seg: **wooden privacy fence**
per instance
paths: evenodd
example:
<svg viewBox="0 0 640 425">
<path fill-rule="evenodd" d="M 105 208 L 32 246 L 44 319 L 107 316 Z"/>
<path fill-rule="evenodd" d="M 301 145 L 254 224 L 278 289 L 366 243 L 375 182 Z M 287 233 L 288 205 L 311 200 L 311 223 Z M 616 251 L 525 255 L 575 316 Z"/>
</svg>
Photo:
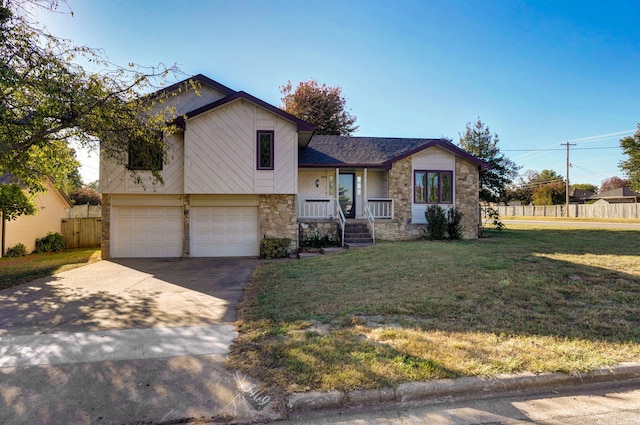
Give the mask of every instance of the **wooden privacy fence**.
<svg viewBox="0 0 640 425">
<path fill-rule="evenodd" d="M 569 204 L 568 217 L 589 218 L 615 219 L 636 218 L 640 218 L 640 203 L 597 203 L 593 204 Z M 550 205 L 548 206 L 493 206 L 499 213 L 501 217 L 510 216 L 552 217 L 566 217 L 565 209 L 565 205 Z M 482 206 L 481 210 L 483 214 L 486 207 Z"/>
<path fill-rule="evenodd" d="M 62 219 L 61 227 L 61 231 L 66 243 L 66 248 L 84 248 L 100 246 L 102 233 L 102 218 L 93 217 L 91 218 L 66 218 Z"/>
</svg>

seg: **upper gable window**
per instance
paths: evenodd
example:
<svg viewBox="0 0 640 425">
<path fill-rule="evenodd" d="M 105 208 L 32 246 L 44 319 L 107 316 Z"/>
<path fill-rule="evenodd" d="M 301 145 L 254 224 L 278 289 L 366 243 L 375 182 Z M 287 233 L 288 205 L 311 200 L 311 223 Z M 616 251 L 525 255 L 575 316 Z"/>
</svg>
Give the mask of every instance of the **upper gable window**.
<svg viewBox="0 0 640 425">
<path fill-rule="evenodd" d="M 274 131 L 258 130 L 257 133 L 257 170 L 274 170 Z"/>
<path fill-rule="evenodd" d="M 163 147 L 161 142 L 162 138 L 162 133 L 158 133 L 157 136 L 158 140 L 151 144 L 146 144 L 142 146 L 134 141 L 129 144 L 128 157 L 128 168 L 131 170 L 162 170 L 163 166 Z"/>
<path fill-rule="evenodd" d="M 414 202 L 424 204 L 451 204 L 453 199 L 452 171 L 440 171 L 416 170 L 414 173 Z"/>
</svg>

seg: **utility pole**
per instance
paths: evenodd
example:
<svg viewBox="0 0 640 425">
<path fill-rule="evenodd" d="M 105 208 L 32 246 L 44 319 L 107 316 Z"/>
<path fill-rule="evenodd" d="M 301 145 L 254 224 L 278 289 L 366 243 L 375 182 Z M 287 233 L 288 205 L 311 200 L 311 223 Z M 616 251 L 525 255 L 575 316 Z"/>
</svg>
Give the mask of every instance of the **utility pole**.
<svg viewBox="0 0 640 425">
<path fill-rule="evenodd" d="M 569 193 L 569 185 L 570 187 L 569 178 L 569 171 L 570 167 L 569 152 L 570 146 L 574 146 L 577 144 L 573 143 L 565 142 L 567 143 L 561 143 L 561 145 L 566 146 L 566 177 L 565 200 L 565 216 L 569 218 L 569 200 L 570 196 Z"/>
</svg>

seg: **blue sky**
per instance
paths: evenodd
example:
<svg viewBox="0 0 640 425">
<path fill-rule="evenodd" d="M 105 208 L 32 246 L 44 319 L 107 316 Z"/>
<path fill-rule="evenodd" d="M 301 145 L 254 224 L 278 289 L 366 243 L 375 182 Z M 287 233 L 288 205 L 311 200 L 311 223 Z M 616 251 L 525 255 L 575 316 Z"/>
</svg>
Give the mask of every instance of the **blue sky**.
<svg viewBox="0 0 640 425">
<path fill-rule="evenodd" d="M 605 177 L 622 176 L 617 164 L 624 158 L 619 147 L 619 138 L 634 133 L 640 119 L 640 2 L 630 1 L 438 1 L 342 1 L 148 0 L 68 0 L 74 14 L 40 14 L 51 33 L 71 39 L 76 43 L 103 49 L 112 62 L 123 65 L 132 62 L 149 65 L 177 63 L 186 75 L 202 73 L 236 90 L 243 90 L 276 106 L 280 105 L 280 86 L 314 78 L 323 83 L 342 86 L 349 111 L 358 117 L 359 136 L 448 137 L 457 142 L 467 123 L 480 119 L 500 138 L 499 148 L 525 170 L 552 169 L 566 177 L 564 142 L 576 143 L 571 149 L 570 182 L 599 184 Z M 83 158 L 85 182 L 97 179 L 95 155 L 89 160 Z"/>
</svg>

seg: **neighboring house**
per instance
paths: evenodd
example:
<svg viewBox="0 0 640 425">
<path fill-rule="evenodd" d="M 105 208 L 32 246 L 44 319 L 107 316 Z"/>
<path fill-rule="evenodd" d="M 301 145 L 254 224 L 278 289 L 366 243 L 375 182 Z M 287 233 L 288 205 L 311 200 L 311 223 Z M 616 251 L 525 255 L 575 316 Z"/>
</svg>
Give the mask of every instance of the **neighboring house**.
<svg viewBox="0 0 640 425">
<path fill-rule="evenodd" d="M 596 194 L 593 192 L 576 188 L 570 188 L 569 192 L 570 198 L 570 203 L 576 203 L 583 204 L 594 196 Z"/>
<path fill-rule="evenodd" d="M 591 196 L 590 199 L 595 200 L 599 202 L 616 203 L 637 203 L 640 199 L 640 193 L 634 191 L 627 187 L 619 188 L 607 191 Z"/>
<path fill-rule="evenodd" d="M 35 215 L 23 215 L 14 220 L 9 221 L 5 221 L 5 249 L 9 249 L 19 243 L 25 244 L 28 253 L 34 251 L 36 239 L 41 238 L 52 232 L 61 232 L 61 220 L 65 215 L 65 209 L 72 207 L 70 199 L 61 191 L 55 188 L 51 181 L 47 180 L 46 185 L 48 190 L 44 193 L 36 193 L 34 200 L 37 212 Z M 0 177 L 0 184 L 8 184 L 14 182 L 11 176 L 4 175 Z M 3 223 L 0 220 L 0 231 Z"/>
<path fill-rule="evenodd" d="M 488 165 L 443 139 L 407 139 L 313 136 L 314 126 L 242 91 L 236 92 L 202 75 L 191 78 L 200 84 L 198 92 L 184 91 L 168 99 L 181 115 L 176 123 L 182 130 L 167 137 L 168 158 L 160 171 L 165 185 L 154 185 L 149 171 L 137 169 L 135 151 L 131 151 L 127 167 L 101 159 L 100 184 L 103 200 L 103 257 L 170 257 L 255 256 L 259 254 L 259 241 L 264 237 L 287 237 L 297 244 L 300 229 L 306 232 L 316 229 L 338 233 L 340 211 L 349 219 L 371 219 L 378 239 L 401 240 L 416 238 L 425 233 L 424 212 L 428 204 L 438 204 L 446 208 L 456 205 L 464 214 L 463 225 L 465 238 L 478 237 L 479 170 Z M 175 90 L 181 85 L 176 84 L 163 91 Z M 131 169 L 136 169 L 137 178 L 131 175 Z"/>
</svg>

